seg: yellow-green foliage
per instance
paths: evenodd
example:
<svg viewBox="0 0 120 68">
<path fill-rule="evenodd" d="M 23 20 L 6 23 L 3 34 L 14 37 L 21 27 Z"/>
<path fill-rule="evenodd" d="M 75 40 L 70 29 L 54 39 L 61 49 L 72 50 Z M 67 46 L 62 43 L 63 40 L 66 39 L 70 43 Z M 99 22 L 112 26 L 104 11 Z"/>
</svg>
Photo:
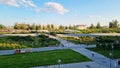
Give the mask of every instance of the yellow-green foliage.
<svg viewBox="0 0 120 68">
<path fill-rule="evenodd" d="M 73 42 L 77 44 L 87 44 L 85 43 L 90 44 L 94 44 L 95 43 L 95 39 L 92 37 L 88 37 L 83 36 L 79 37 L 76 37 L 78 38 L 72 37 L 60 37 L 63 39 Z"/>
<path fill-rule="evenodd" d="M 0 37 L 0 50 L 11 49 L 25 48 L 33 48 L 42 47 L 53 46 L 59 44 L 60 42 L 54 39 L 47 37 L 49 36 L 42 35 L 38 35 L 40 36 L 6 36 Z"/>
<path fill-rule="evenodd" d="M 16 49 L 23 48 L 27 48 L 27 46 L 22 45 L 14 43 L 0 43 L 0 49 Z"/>
</svg>

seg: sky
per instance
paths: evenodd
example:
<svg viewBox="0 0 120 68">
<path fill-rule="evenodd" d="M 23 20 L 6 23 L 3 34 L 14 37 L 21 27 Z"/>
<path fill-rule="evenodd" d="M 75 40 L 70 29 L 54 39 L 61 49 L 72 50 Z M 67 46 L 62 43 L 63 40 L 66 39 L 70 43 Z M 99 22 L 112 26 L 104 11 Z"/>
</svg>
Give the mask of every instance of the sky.
<svg viewBox="0 0 120 68">
<path fill-rule="evenodd" d="M 33 24 L 31 23 L 42 24 L 47 24 L 64 25 L 76 25 L 83 24 L 88 26 L 93 23 L 95 26 L 99 21 L 101 24 L 102 25 L 108 25 L 110 21 L 118 19 L 116 20 L 120 21 L 120 0 L 0 0 L 0 24 L 11 26 L 12 25 L 16 22 L 20 22 L 18 23 L 25 22 L 27 24 Z"/>
</svg>

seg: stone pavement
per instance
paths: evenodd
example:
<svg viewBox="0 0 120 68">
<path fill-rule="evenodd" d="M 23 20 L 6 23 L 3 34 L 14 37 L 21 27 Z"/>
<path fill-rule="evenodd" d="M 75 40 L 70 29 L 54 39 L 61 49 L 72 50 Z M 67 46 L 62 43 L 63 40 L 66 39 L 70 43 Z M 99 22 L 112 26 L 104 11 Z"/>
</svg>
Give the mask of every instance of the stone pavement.
<svg viewBox="0 0 120 68">
<path fill-rule="evenodd" d="M 65 64 L 57 65 L 45 66 L 35 67 L 31 67 L 34 68 L 105 68 L 105 67 L 98 64 L 94 62 L 84 62 L 80 63 L 75 63 Z"/>
</svg>

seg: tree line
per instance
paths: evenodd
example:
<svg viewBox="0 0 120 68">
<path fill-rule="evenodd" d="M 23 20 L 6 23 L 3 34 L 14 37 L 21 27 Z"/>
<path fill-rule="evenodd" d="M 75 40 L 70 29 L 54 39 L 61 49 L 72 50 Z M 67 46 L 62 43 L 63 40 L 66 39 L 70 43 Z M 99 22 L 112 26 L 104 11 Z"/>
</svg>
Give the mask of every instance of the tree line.
<svg viewBox="0 0 120 68">
<path fill-rule="evenodd" d="M 19 23 L 15 23 L 13 27 L 15 28 L 13 29 L 16 29 L 20 30 L 18 29 L 25 30 L 47 30 L 51 31 L 62 30 L 69 28 L 69 27 L 61 25 L 57 26 L 56 26 L 53 24 L 42 25 L 38 24 L 40 25 L 34 23 L 32 24 Z"/>
<path fill-rule="evenodd" d="M 120 26 L 119 22 L 116 20 L 112 20 L 114 21 L 109 22 L 109 28 L 119 28 Z M 95 29 L 95 28 L 99 29 L 103 27 L 101 25 L 99 21 L 95 27 L 94 24 L 91 24 L 89 28 L 91 29 Z"/>
<path fill-rule="evenodd" d="M 16 22 L 13 26 L 12 29 L 21 30 L 37 30 L 35 31 L 40 30 L 44 30 L 53 31 L 51 32 L 57 31 L 62 32 L 67 29 L 75 30 L 79 30 L 80 29 L 77 29 L 76 25 L 71 25 L 65 26 L 61 25 L 57 26 L 53 24 L 49 24 L 45 25 L 38 24 L 32 23 L 34 24 L 27 24 L 23 22 L 24 23 L 20 23 Z M 118 21 L 116 20 L 112 20 L 114 21 L 109 22 L 109 26 L 106 28 L 105 28 L 102 26 L 101 25 L 99 21 L 96 26 L 93 24 L 92 24 L 88 27 L 86 28 L 88 29 L 82 30 L 80 30 L 82 33 L 101 33 L 99 32 L 106 33 L 115 32 L 119 32 L 119 28 L 120 26 Z M 6 28 L 8 27 L 1 24 L 0 25 L 0 29 Z"/>
</svg>

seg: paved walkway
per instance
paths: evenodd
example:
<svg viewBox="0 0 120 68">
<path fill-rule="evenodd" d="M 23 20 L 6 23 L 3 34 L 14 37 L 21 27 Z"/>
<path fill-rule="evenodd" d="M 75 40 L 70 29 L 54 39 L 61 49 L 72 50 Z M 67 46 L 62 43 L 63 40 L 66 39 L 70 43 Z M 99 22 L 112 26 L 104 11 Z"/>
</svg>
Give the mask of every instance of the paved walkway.
<svg viewBox="0 0 120 68">
<path fill-rule="evenodd" d="M 116 64 L 115 65 L 115 60 L 111 60 L 108 58 L 107 58 L 104 56 L 95 52 L 89 50 L 84 48 L 70 48 L 73 50 L 81 54 L 82 54 L 95 62 L 101 65 L 107 67 L 105 68 L 110 68 L 111 65 L 111 68 L 115 68 Z M 94 56 L 92 56 L 92 53 L 94 53 Z"/>
<path fill-rule="evenodd" d="M 95 37 L 100 36 L 120 36 L 120 33 L 93 33 L 89 34 L 58 34 L 56 35 L 61 36 L 64 37 L 62 36 L 74 37 L 87 36 Z"/>
<path fill-rule="evenodd" d="M 105 67 L 98 64 L 94 62 L 83 62 L 81 63 L 74 63 L 68 64 L 56 65 L 46 66 L 34 67 L 32 68 L 105 68 Z"/>
<path fill-rule="evenodd" d="M 29 51 L 33 52 L 46 51 L 54 50 L 63 49 L 69 49 L 65 47 L 44 47 L 42 48 L 31 48 L 32 49 Z M 0 55 L 5 55 L 14 54 L 15 52 L 15 50 L 0 50 Z M 25 49 L 21 49 L 22 52 L 24 52 L 29 49 L 31 49 L 29 48 Z"/>
</svg>

